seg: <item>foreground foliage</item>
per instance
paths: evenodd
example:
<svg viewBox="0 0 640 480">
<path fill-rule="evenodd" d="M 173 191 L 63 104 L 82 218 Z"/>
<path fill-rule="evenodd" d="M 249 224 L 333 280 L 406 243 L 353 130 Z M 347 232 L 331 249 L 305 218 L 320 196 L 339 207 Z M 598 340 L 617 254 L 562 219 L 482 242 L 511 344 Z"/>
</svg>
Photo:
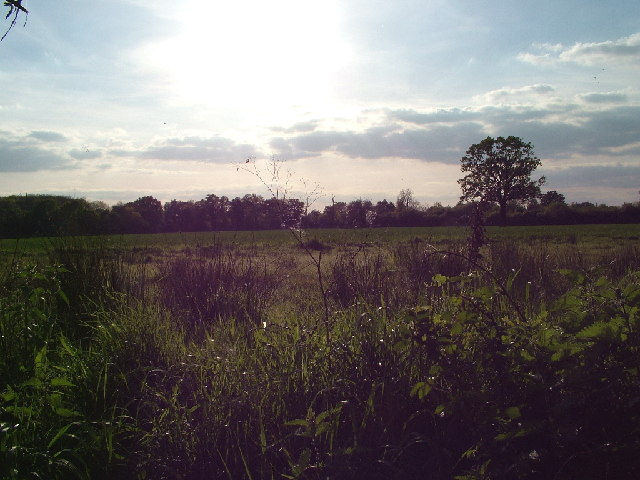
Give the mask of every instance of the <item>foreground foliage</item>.
<svg viewBox="0 0 640 480">
<path fill-rule="evenodd" d="M 491 243 L 478 263 L 469 263 L 462 243 L 441 244 L 437 249 L 418 240 L 386 247 L 322 245 L 325 289 L 316 289 L 297 251 L 281 254 L 218 244 L 167 256 L 108 249 L 102 245 L 67 242 L 51 245 L 47 261 L 36 262 L 15 256 L 4 264 L 0 285 L 0 475 L 4 478 L 114 478 L 389 479 L 638 478 L 640 471 L 640 395 L 639 366 L 640 252 L 631 246 L 586 258 L 572 244 L 556 254 L 544 247 L 504 241 Z M 324 304 L 331 305 L 329 323 L 325 323 Z"/>
</svg>

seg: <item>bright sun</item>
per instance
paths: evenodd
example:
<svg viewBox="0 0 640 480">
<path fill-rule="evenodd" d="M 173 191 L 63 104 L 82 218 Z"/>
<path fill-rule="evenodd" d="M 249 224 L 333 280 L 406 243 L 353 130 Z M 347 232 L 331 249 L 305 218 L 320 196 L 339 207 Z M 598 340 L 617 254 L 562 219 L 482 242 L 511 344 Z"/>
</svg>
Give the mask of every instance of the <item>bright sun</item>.
<svg viewBox="0 0 640 480">
<path fill-rule="evenodd" d="M 191 0 L 182 11 L 180 18 L 183 27 L 178 35 L 147 49 L 144 54 L 147 60 L 166 73 L 175 93 L 188 102 L 240 108 L 286 108 L 294 105 L 310 107 L 328 101 L 335 79 L 350 57 L 349 47 L 341 37 L 339 25 L 340 20 L 339 1 L 312 2 L 300 0 L 240 0 L 207 2 Z"/>
</svg>

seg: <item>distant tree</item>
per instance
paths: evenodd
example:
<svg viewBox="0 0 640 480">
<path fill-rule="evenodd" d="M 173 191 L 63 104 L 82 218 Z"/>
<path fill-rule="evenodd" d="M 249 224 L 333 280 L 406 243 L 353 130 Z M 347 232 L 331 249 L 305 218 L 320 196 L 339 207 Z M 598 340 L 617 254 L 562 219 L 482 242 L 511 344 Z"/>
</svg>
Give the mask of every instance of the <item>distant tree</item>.
<svg viewBox="0 0 640 480">
<path fill-rule="evenodd" d="M 371 201 L 358 199 L 351 202 L 347 205 L 346 219 L 348 227 L 359 228 L 363 228 L 368 226 L 367 213 L 373 210 L 373 207 Z"/>
<path fill-rule="evenodd" d="M 344 202 L 337 202 L 332 199 L 332 204 L 325 207 L 323 212 L 324 220 L 324 227 L 339 228 L 347 226 L 346 220 L 347 214 L 347 204 Z"/>
<path fill-rule="evenodd" d="M 540 197 L 540 206 L 547 206 L 553 204 L 553 203 L 566 204 L 566 200 L 564 195 L 552 190 L 544 193 Z"/>
<path fill-rule="evenodd" d="M 378 201 L 373 208 L 373 216 L 370 215 L 371 220 L 373 226 L 383 227 L 392 226 L 395 221 L 395 212 L 396 208 L 393 202 L 389 202 L 385 199 L 381 200 L 383 201 Z"/>
<path fill-rule="evenodd" d="M 196 204 L 192 201 L 180 201 L 175 199 L 165 203 L 163 208 L 164 214 L 165 229 L 170 232 L 195 231 L 201 230 L 201 225 Z"/>
<path fill-rule="evenodd" d="M 308 203 L 293 198 L 282 200 L 282 217 L 280 225 L 276 228 L 294 228 L 300 226 L 302 218 L 308 209 Z"/>
<path fill-rule="evenodd" d="M 312 210 L 303 216 L 301 224 L 302 228 L 318 228 L 322 226 L 322 221 L 323 217 L 321 212 L 317 210 Z"/>
<path fill-rule="evenodd" d="M 261 195 L 253 194 L 245 194 L 241 200 L 243 208 L 243 222 L 242 226 L 237 226 L 241 229 L 250 230 L 256 230 L 264 228 L 265 224 L 265 200 Z"/>
<path fill-rule="evenodd" d="M 243 200 L 239 197 L 234 197 L 230 202 L 229 212 L 230 228 L 233 230 L 240 230 L 245 228 L 245 211 Z"/>
<path fill-rule="evenodd" d="M 420 205 L 418 201 L 414 198 L 412 190 L 407 188 L 400 191 L 397 198 L 396 205 L 397 209 L 401 211 L 406 210 L 413 210 L 417 209 Z"/>
<path fill-rule="evenodd" d="M 145 223 L 145 231 L 152 233 L 160 231 L 163 221 L 163 207 L 160 201 L 151 196 L 145 196 L 139 198 L 133 202 L 127 203 L 126 206 L 129 206 L 139 213 Z"/>
<path fill-rule="evenodd" d="M 506 224 L 506 214 L 508 202 L 517 201 L 523 202 L 540 195 L 540 186 L 546 182 L 544 176 L 536 181 L 531 180 L 532 173 L 541 163 L 539 159 L 534 156 L 532 143 L 526 143 L 518 137 L 510 136 L 493 138 L 488 137 L 479 143 L 471 146 L 461 160 L 461 171 L 467 174 L 459 181 L 462 191 L 461 201 L 479 201 L 485 203 L 497 203 L 500 208 L 500 220 L 502 225 Z"/>
<path fill-rule="evenodd" d="M 377 215 L 382 215 L 387 213 L 391 213 L 396 210 L 395 209 L 393 202 L 389 202 L 385 199 L 381 200 L 383 201 L 378 201 L 375 206 L 375 211 Z"/>
<path fill-rule="evenodd" d="M 198 202 L 198 207 L 206 230 L 223 230 L 229 227 L 228 213 L 230 206 L 229 199 L 225 196 L 219 197 L 213 194 L 209 194 L 203 199 Z"/>
<path fill-rule="evenodd" d="M 109 214 L 109 230 L 113 233 L 132 234 L 145 233 L 146 231 L 147 225 L 141 214 L 128 204 L 118 204 L 113 206 Z"/>
</svg>

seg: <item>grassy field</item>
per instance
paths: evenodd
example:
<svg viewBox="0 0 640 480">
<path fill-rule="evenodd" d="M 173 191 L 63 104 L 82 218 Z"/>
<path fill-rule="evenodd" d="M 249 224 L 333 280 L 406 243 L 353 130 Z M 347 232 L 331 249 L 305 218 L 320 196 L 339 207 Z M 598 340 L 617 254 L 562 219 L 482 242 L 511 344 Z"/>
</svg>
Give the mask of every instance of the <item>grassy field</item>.
<svg viewBox="0 0 640 480">
<path fill-rule="evenodd" d="M 195 232 L 106 236 L 110 244 L 127 248 L 157 248 L 177 250 L 187 247 L 193 248 L 216 243 L 243 245 L 251 244 L 272 246 L 295 245 L 298 240 L 287 230 L 249 231 Z M 544 241 L 557 244 L 576 243 L 607 245 L 625 243 L 637 243 L 640 239 L 640 224 L 617 225 L 586 225 L 507 227 L 487 227 L 488 237 L 498 240 L 512 240 L 530 243 Z M 313 229 L 304 233 L 306 238 L 316 238 L 326 244 L 333 246 L 362 243 L 387 244 L 410 241 L 416 239 L 428 240 L 437 243 L 445 241 L 465 239 L 469 233 L 467 227 L 426 227 L 404 228 L 392 228 L 362 229 Z M 50 240 L 45 238 L 31 238 L 29 239 L 0 239 L 0 252 L 4 255 L 11 254 L 15 249 L 42 252 L 47 249 Z"/>
<path fill-rule="evenodd" d="M 640 479 L 640 324 L 640 225 L 494 228 L 477 261 L 469 259 L 466 228 L 402 228 L 398 229 L 188 233 L 131 236 L 0 241 L 0 474 L 1 478 L 370 479 L 566 479 Z"/>
</svg>

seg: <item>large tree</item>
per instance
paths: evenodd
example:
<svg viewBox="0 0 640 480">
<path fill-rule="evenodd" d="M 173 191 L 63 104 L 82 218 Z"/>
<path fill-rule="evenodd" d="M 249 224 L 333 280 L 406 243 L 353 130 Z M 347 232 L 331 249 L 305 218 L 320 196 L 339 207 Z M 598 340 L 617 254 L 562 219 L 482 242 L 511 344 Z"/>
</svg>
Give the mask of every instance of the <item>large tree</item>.
<svg viewBox="0 0 640 480">
<path fill-rule="evenodd" d="M 477 201 L 489 203 L 497 203 L 500 208 L 500 216 L 502 224 L 506 224 L 507 203 L 514 201 L 526 201 L 536 197 L 540 194 L 540 186 L 546 182 L 544 177 L 534 181 L 531 176 L 535 169 L 540 166 L 541 162 L 534 154 L 532 145 L 515 136 L 493 138 L 488 137 L 479 143 L 471 146 L 461 160 L 461 169 L 466 175 L 458 181 L 462 190 L 461 201 Z"/>
</svg>

